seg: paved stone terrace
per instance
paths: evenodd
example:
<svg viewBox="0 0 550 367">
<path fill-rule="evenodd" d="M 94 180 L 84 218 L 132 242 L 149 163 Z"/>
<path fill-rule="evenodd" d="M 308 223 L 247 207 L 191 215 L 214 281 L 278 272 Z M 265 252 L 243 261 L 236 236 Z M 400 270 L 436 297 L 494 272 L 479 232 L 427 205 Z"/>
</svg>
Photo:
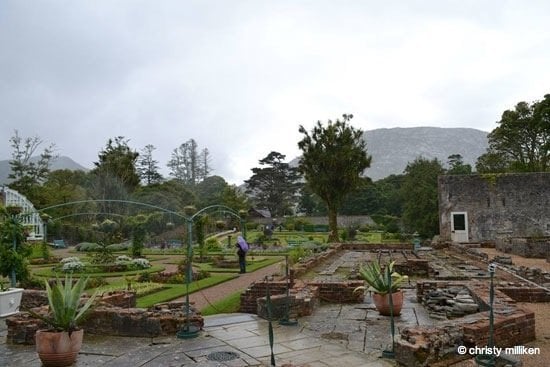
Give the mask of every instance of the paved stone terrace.
<svg viewBox="0 0 550 367">
<path fill-rule="evenodd" d="M 182 340 L 175 337 L 145 338 L 110 337 L 87 334 L 75 367 L 100 367 L 207 366 L 270 366 L 270 353 L 267 321 L 250 314 L 230 314 L 206 317 L 204 331 L 195 339 Z M 313 316 L 300 318 L 297 326 L 282 326 L 274 321 L 274 350 L 277 367 L 289 363 L 300 365 L 306 364 L 311 367 L 343 366 L 350 367 L 360 366 L 383 367 L 396 366 L 394 361 L 381 358 L 382 351 L 391 345 L 391 338 L 389 318 L 379 316 L 368 295 L 364 304 L 347 305 L 329 304 L 320 306 Z M 37 367 L 41 365 L 33 346 L 6 345 L 6 324 L 0 320 L 0 366 L 27 367 Z M 415 302 L 415 291 L 407 290 L 402 315 L 395 318 L 395 332 L 397 336 L 401 327 L 415 325 L 430 325 L 433 321 L 428 318 L 422 307 Z M 214 352 L 234 352 L 239 357 L 229 361 L 208 361 L 208 355 Z"/>
</svg>

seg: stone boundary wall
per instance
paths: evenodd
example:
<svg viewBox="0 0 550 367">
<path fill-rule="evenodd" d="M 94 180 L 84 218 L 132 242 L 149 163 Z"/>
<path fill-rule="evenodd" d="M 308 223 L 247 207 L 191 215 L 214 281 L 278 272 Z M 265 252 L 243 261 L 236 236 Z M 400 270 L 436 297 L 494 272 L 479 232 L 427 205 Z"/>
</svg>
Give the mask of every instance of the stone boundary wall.
<svg viewBox="0 0 550 367">
<path fill-rule="evenodd" d="M 414 245 L 411 243 L 343 243 L 338 245 L 340 249 L 349 250 L 353 250 L 378 251 L 391 250 L 400 251 L 402 250 L 411 251 L 414 249 Z"/>
<path fill-rule="evenodd" d="M 396 361 L 402 366 L 411 367 L 419 367 L 432 366 L 446 359 L 457 359 L 456 348 L 461 345 L 468 347 L 487 345 L 489 334 L 489 285 L 485 283 L 473 282 L 432 281 L 422 281 L 417 283 L 417 298 L 422 300 L 423 294 L 439 287 L 458 286 L 465 286 L 479 303 L 481 309 L 485 311 L 448 321 L 443 321 L 434 326 L 407 327 L 402 330 L 395 346 Z M 499 290 L 495 290 L 494 315 L 494 337 L 495 345 L 499 347 L 509 347 L 523 344 L 535 340 L 535 322 L 534 313 L 516 306 L 515 301 Z"/>
<path fill-rule="evenodd" d="M 496 238 L 495 245 L 496 249 L 505 253 L 510 253 L 528 258 L 541 258 L 546 259 L 550 253 L 550 237 L 547 236 L 543 237 L 512 237 Z"/>
</svg>

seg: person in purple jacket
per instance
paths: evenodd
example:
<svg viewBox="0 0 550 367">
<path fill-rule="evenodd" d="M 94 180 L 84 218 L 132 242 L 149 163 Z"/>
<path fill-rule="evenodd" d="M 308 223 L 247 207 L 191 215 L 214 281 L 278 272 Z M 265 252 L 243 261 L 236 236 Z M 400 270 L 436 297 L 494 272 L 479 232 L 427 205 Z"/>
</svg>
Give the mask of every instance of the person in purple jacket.
<svg viewBox="0 0 550 367">
<path fill-rule="evenodd" d="M 246 273 L 246 254 L 249 248 L 248 244 L 247 243 L 242 236 L 238 236 L 237 238 L 237 242 L 236 247 L 238 248 L 237 253 L 239 260 L 240 272 L 241 274 Z"/>
</svg>

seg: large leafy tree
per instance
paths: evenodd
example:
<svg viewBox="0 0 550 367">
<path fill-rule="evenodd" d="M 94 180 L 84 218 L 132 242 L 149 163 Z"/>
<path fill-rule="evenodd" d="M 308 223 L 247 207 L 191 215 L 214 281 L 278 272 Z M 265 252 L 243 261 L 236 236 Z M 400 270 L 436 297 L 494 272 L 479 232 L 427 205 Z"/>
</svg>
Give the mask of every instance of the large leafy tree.
<svg viewBox="0 0 550 367">
<path fill-rule="evenodd" d="M 272 151 L 264 158 L 259 161 L 261 167 L 252 168 L 253 174 L 250 179 L 245 181 L 247 187 L 246 192 L 252 195 L 257 205 L 268 209 L 274 217 L 278 216 L 282 216 L 294 206 L 297 197 L 297 193 L 301 185 L 299 181 L 300 176 L 297 168 L 291 166 L 287 163 L 283 162 L 286 156 L 278 152 Z"/>
<path fill-rule="evenodd" d="M 113 139 L 109 139 L 105 148 L 97 154 L 99 158 L 98 162 L 94 162 L 95 167 L 92 172 L 96 179 L 95 186 L 95 196 L 99 199 L 124 199 L 138 187 L 140 182 L 140 178 L 136 168 L 136 164 L 139 154 L 131 149 L 128 144 L 128 140 L 121 136 L 119 136 Z"/>
<path fill-rule="evenodd" d="M 503 112 L 501 120 L 497 122 L 498 126 L 489 135 L 489 147 L 487 152 L 478 159 L 476 166 L 480 172 L 497 172 L 501 171 L 514 172 L 529 172 L 548 171 L 550 167 L 550 94 L 546 94 L 543 100 L 534 102 L 530 104 L 526 102 L 520 102 L 516 105 L 514 110 L 507 110 Z"/>
<path fill-rule="evenodd" d="M 198 203 L 197 207 L 202 208 L 206 207 L 210 205 L 218 204 L 222 204 L 223 199 L 222 199 L 224 190 L 228 187 L 228 183 L 220 176 L 210 176 L 205 179 L 197 184 L 194 188 L 194 192 L 196 193 L 198 199 Z"/>
<path fill-rule="evenodd" d="M 438 209 L 438 197 L 437 193 L 438 187 L 438 176 L 445 173 L 442 163 L 436 159 L 430 160 L 423 158 L 418 158 L 407 165 L 401 188 L 401 196 L 403 200 L 403 215 L 402 219 L 407 230 L 411 232 L 417 232 L 423 237 L 430 238 L 439 232 Z"/>
<path fill-rule="evenodd" d="M 50 171 L 51 162 L 55 158 L 54 151 L 55 144 L 51 144 L 45 148 L 39 156 L 35 157 L 38 149 L 44 141 L 38 137 L 32 137 L 22 138 L 16 129 L 14 135 L 9 140 L 13 149 L 12 154 L 12 158 L 9 162 L 11 171 L 7 178 L 12 180 L 9 187 L 26 196 L 29 200 L 34 201 L 37 195 L 37 189 L 47 178 Z"/>
<path fill-rule="evenodd" d="M 360 129 L 356 129 L 348 123 L 353 116 L 344 114 L 342 120 L 331 121 L 325 126 L 319 121 L 310 133 L 302 126 L 298 129 L 305 137 L 297 144 L 303 153 L 299 165 L 299 170 L 304 174 L 307 184 L 326 204 L 328 213 L 330 232 L 329 241 L 338 241 L 337 220 L 337 212 L 346 196 L 360 185 L 363 179 L 361 174 L 370 166 L 371 158 L 367 153 L 366 143 L 363 137 L 363 133 Z"/>
<path fill-rule="evenodd" d="M 452 174 L 456 175 L 461 174 L 471 174 L 472 172 L 472 168 L 470 164 L 468 164 L 464 163 L 462 155 L 458 154 L 453 154 L 449 156 L 448 157 L 448 161 L 449 169 L 447 170 L 447 174 Z"/>
</svg>

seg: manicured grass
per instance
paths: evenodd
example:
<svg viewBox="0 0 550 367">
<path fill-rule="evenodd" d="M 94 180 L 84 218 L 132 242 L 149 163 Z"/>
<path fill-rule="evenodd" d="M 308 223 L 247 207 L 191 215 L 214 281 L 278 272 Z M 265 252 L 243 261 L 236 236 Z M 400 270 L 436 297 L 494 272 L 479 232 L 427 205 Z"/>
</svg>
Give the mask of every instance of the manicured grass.
<svg viewBox="0 0 550 367">
<path fill-rule="evenodd" d="M 137 299 L 137 307 L 144 308 L 150 307 L 158 303 L 168 302 L 169 301 L 186 295 L 186 284 L 165 284 L 166 288 L 158 292 L 153 293 Z M 190 294 L 199 290 L 204 289 L 237 277 L 237 275 L 229 274 L 215 274 L 207 278 L 192 282 L 189 285 L 189 292 Z"/>
<path fill-rule="evenodd" d="M 203 316 L 218 314 L 223 313 L 234 313 L 239 311 L 240 305 L 240 298 L 241 292 L 236 292 L 223 299 L 213 303 L 201 310 L 200 311 Z"/>
<path fill-rule="evenodd" d="M 148 269 L 132 270 L 121 272 L 112 272 L 90 273 L 84 273 L 86 272 L 78 273 L 73 273 L 73 277 L 77 278 L 82 276 L 97 277 L 116 277 L 121 276 L 136 275 L 146 273 L 156 273 L 164 271 L 165 267 L 158 265 L 154 265 Z M 66 274 L 61 271 L 57 272 L 50 268 L 46 268 L 44 269 L 37 269 L 32 272 L 34 276 L 51 278 L 63 276 Z"/>
</svg>

